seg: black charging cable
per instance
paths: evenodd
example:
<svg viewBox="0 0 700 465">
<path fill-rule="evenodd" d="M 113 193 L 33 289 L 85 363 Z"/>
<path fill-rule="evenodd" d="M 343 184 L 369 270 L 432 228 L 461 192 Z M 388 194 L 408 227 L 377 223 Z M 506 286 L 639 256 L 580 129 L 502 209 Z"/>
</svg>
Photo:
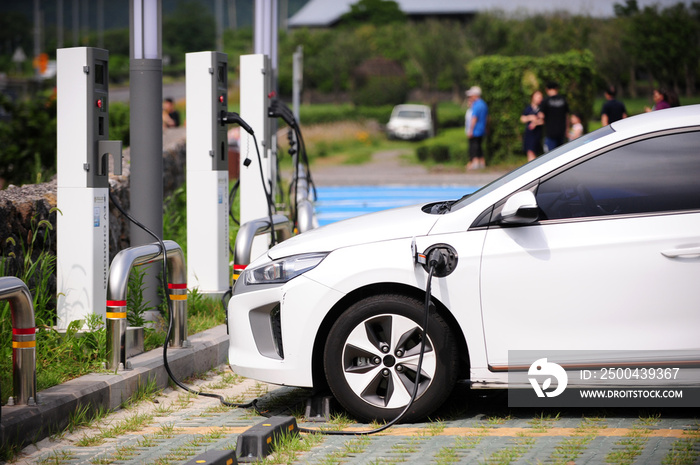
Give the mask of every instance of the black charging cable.
<svg viewBox="0 0 700 465">
<path fill-rule="evenodd" d="M 431 301 L 431 285 L 434 272 L 440 267 L 445 258 L 439 253 L 437 258 L 432 253 L 429 259 L 429 267 L 425 298 L 425 307 L 423 326 L 421 334 L 421 341 L 420 352 L 416 370 L 416 377 L 411 397 L 408 403 L 400 414 L 389 422 L 375 429 L 363 431 L 331 430 L 324 430 L 305 428 L 299 428 L 299 432 L 329 435 L 356 436 L 363 436 L 375 434 L 384 431 L 398 422 L 406 415 L 416 400 L 419 386 L 420 375 L 427 341 L 427 330 L 430 310 L 433 305 Z"/>
<path fill-rule="evenodd" d="M 260 176 L 267 203 L 268 216 L 270 221 L 271 243 L 271 247 L 277 243 L 273 219 L 272 206 L 273 205 L 272 194 L 268 191 L 262 166 L 262 159 L 256 136 L 255 135 L 253 129 L 242 119 L 238 113 L 232 112 L 227 112 L 222 110 L 220 117 L 221 124 L 237 124 L 249 134 L 253 139 L 257 155 Z M 247 158 L 244 161 L 244 166 L 249 166 L 251 161 Z"/>
<path fill-rule="evenodd" d="M 159 245 L 163 253 L 162 270 L 162 285 L 165 292 L 169 318 L 168 328 L 164 345 L 163 346 L 163 354 L 164 366 L 169 377 L 179 387 L 188 392 L 201 396 L 219 399 L 222 404 L 230 407 L 247 408 L 253 407 L 257 410 L 257 398 L 247 403 L 233 403 L 225 400 L 223 396 L 216 394 L 197 391 L 183 384 L 172 372 L 169 365 L 167 355 L 168 345 L 173 329 L 173 313 L 170 299 L 167 290 L 167 251 L 163 240 L 156 234 L 125 211 L 112 191 L 110 185 L 109 194 L 110 200 L 123 216 L 154 238 Z"/>
<path fill-rule="evenodd" d="M 417 397 L 420 376 L 427 340 L 427 331 L 430 310 L 432 305 L 431 298 L 432 277 L 435 271 L 439 266 L 444 265 L 444 256 L 436 250 L 429 257 L 429 268 L 426 288 L 424 320 L 421 336 L 421 344 L 419 357 L 416 369 L 416 380 L 410 400 L 401 413 L 389 422 L 375 429 L 363 431 L 329 430 L 320 430 L 308 428 L 299 428 L 299 432 L 329 435 L 351 435 L 358 436 L 375 434 L 384 431 L 401 420 L 411 408 Z M 163 354 L 164 366 L 169 377 L 175 384 L 184 390 L 196 395 L 218 399 L 223 405 L 240 408 L 254 408 L 259 415 L 267 416 L 257 408 L 257 398 L 247 403 L 235 403 L 227 401 L 221 395 L 196 391 L 185 385 L 171 372 L 167 357 L 168 344 L 173 328 L 173 313 L 170 299 L 166 291 L 166 299 L 169 316 L 168 330 L 163 348 Z M 110 187 L 109 192 L 110 200 L 124 217 L 153 237 L 159 245 L 163 253 L 162 270 L 162 287 L 167 290 L 167 251 L 163 241 L 160 237 L 125 211 L 120 204 Z"/>
</svg>

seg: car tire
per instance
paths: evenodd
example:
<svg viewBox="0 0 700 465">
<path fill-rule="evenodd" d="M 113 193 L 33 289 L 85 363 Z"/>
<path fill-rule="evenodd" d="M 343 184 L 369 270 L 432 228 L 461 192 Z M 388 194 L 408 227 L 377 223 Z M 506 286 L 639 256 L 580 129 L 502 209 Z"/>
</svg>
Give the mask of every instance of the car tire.
<svg viewBox="0 0 700 465">
<path fill-rule="evenodd" d="M 360 420 L 390 421 L 397 417 L 409 402 L 415 384 L 417 364 L 420 352 L 422 327 L 425 316 L 424 302 L 402 295 L 377 295 L 362 300 L 352 305 L 339 317 L 329 332 L 324 351 L 324 368 L 328 384 L 335 397 L 350 414 Z M 429 314 L 426 349 L 423 360 L 417 398 L 402 420 L 410 422 L 424 418 L 437 409 L 448 397 L 456 382 L 458 367 L 458 355 L 453 334 L 443 319 L 432 309 Z"/>
</svg>

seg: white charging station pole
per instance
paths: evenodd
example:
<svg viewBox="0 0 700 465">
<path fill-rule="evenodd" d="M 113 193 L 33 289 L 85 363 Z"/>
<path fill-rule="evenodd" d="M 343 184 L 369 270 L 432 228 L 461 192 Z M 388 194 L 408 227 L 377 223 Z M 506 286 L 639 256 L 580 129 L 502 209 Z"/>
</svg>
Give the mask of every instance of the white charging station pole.
<svg viewBox="0 0 700 465">
<path fill-rule="evenodd" d="M 226 54 L 206 51 L 186 54 L 187 147 L 186 162 L 187 184 L 187 233 L 188 287 L 203 293 L 222 294 L 230 287 L 229 260 L 228 145 L 227 128 L 222 122 L 222 113 L 228 110 L 227 81 L 228 64 Z"/>
<path fill-rule="evenodd" d="M 268 207 L 265 189 L 274 195 L 274 180 L 271 167 L 273 154 L 271 145 L 270 122 L 267 112 L 270 102 L 270 67 L 269 58 L 262 54 L 240 56 L 240 117 L 252 127 L 257 139 L 261 158 L 259 163 L 253 137 L 241 130 L 239 189 L 240 205 L 240 224 L 268 216 Z M 264 234 L 254 238 L 250 256 L 253 260 L 269 250 L 270 234 Z M 263 178 L 259 173 L 262 165 Z"/>
<path fill-rule="evenodd" d="M 109 258 L 109 212 L 108 203 L 109 175 L 109 154 L 114 157 L 115 174 L 121 174 L 121 141 L 108 141 L 108 50 L 84 47 L 57 49 L 57 206 L 60 211 L 57 216 L 57 329 L 65 329 L 72 320 L 84 320 L 90 314 L 105 316 Z"/>
</svg>

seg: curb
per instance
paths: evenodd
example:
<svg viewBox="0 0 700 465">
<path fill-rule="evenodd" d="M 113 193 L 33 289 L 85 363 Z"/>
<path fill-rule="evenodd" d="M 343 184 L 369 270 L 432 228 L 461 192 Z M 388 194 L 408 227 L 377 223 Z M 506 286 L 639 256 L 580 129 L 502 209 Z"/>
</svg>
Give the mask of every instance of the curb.
<svg viewBox="0 0 700 465">
<path fill-rule="evenodd" d="M 80 406 L 88 405 L 95 410 L 101 408 L 108 410 L 115 410 L 140 387 L 155 378 L 158 388 L 168 387 L 169 377 L 164 365 L 162 347 L 129 358 L 133 369 L 112 373 L 96 373 L 86 375 L 47 389 L 38 393 L 39 403 L 33 406 L 2 406 L 0 421 L 0 448 L 12 442 L 24 446 L 41 440 L 53 434 L 63 431 L 68 424 L 71 416 Z M 221 325 L 189 337 L 190 347 L 168 349 L 168 363 L 171 371 L 180 380 L 197 373 L 203 372 L 227 362 L 229 342 L 226 325 Z"/>
</svg>

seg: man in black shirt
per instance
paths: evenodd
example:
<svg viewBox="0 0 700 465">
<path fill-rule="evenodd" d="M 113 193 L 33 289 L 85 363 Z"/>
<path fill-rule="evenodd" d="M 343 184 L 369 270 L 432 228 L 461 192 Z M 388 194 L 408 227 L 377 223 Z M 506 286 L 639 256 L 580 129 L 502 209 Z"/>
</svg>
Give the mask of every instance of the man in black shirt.
<svg viewBox="0 0 700 465">
<path fill-rule="evenodd" d="M 551 82 L 546 85 L 547 97 L 543 100 L 539 115 L 544 118 L 545 128 L 545 150 L 549 151 L 563 144 L 566 140 L 569 122 L 568 116 L 569 110 L 568 104 L 564 95 L 559 94 L 558 89 L 558 83 Z"/>
<path fill-rule="evenodd" d="M 624 103 L 615 99 L 616 91 L 614 87 L 610 86 L 605 92 L 606 102 L 603 104 L 601 112 L 601 124 L 604 126 L 627 117 L 627 112 Z"/>
</svg>

